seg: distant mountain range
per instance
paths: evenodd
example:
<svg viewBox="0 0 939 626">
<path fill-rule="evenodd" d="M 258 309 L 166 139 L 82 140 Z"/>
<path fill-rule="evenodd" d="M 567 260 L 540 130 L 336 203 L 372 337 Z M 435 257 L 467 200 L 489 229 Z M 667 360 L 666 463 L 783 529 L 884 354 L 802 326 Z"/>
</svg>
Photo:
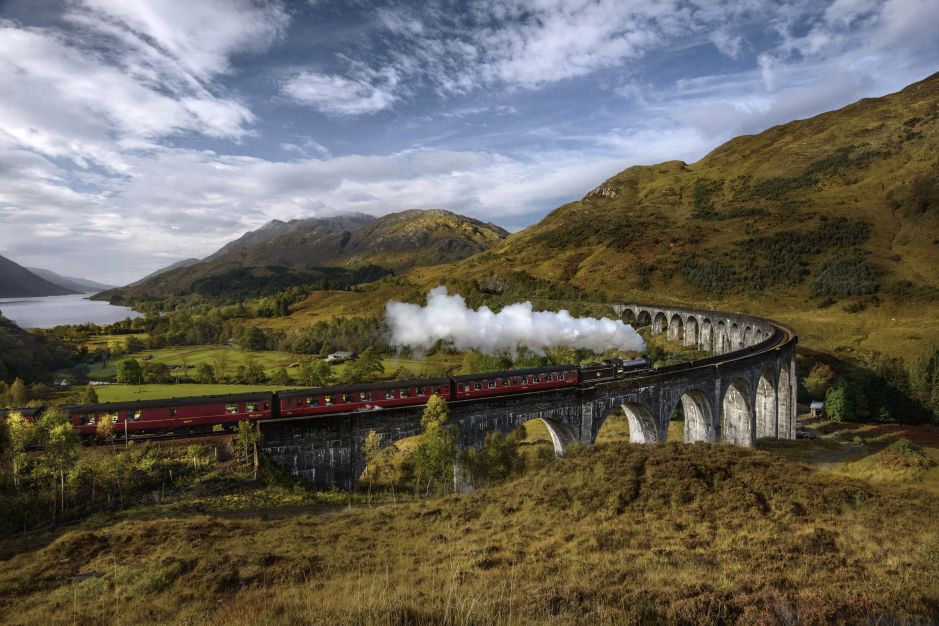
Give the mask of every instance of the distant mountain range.
<svg viewBox="0 0 939 626">
<path fill-rule="evenodd" d="M 0 255 L 0 297 L 4 298 L 21 297 L 36 297 L 75 294 L 81 292 L 76 289 L 64 286 L 38 274 Z"/>
<path fill-rule="evenodd" d="M 126 301 L 193 294 L 242 296 L 259 295 L 281 287 L 314 284 L 342 288 L 392 272 L 402 272 L 414 267 L 453 262 L 488 249 L 502 241 L 508 234 L 504 229 L 444 210 L 410 210 L 377 218 L 362 214 L 351 214 L 327 218 L 309 218 L 286 222 L 275 220 L 238 238 L 201 261 L 188 260 L 167 268 L 125 287 L 104 292 L 97 297 L 103 299 Z"/>
<path fill-rule="evenodd" d="M 108 289 L 113 288 L 115 285 L 109 285 L 90 280 L 68 276 L 64 276 L 45 269 L 32 267 L 27 269 L 47 281 L 66 289 L 81 293 L 94 293 Z"/>
</svg>

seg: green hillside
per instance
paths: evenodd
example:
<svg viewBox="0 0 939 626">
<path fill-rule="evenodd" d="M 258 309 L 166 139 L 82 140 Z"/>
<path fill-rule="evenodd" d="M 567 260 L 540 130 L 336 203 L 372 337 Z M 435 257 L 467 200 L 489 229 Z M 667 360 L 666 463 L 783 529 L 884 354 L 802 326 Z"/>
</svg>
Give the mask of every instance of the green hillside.
<svg viewBox="0 0 939 626">
<path fill-rule="evenodd" d="M 78 293 L 75 289 L 65 287 L 59 284 L 51 282 L 45 278 L 0 255 L 0 298 L 57 296 Z"/>
<path fill-rule="evenodd" d="M 669 295 L 693 299 L 786 299 L 816 306 L 819 302 L 876 295 L 883 300 L 937 300 L 939 289 L 939 73 L 888 97 L 863 100 L 840 110 L 774 127 L 757 135 L 739 137 L 719 147 L 695 164 L 672 162 L 630 168 L 604 182 L 580 200 L 558 208 L 539 223 L 514 235 L 490 252 L 459 265 L 464 274 L 478 274 L 481 269 L 519 268 L 588 289 L 657 297 Z"/>
<path fill-rule="evenodd" d="M 939 343 L 939 162 L 939 77 L 938 73 L 895 94 L 858 102 L 839 110 L 773 127 L 759 134 L 734 138 L 692 165 L 677 161 L 629 168 L 607 180 L 579 200 L 557 208 L 538 223 L 515 234 L 488 251 L 449 266 L 410 272 L 417 292 L 442 280 L 471 299 L 484 301 L 504 292 L 511 298 L 606 299 L 672 302 L 771 315 L 794 324 L 810 345 L 827 350 L 854 348 L 902 353 Z"/>
<path fill-rule="evenodd" d="M 232 242 L 200 262 L 170 270 L 120 289 L 103 292 L 98 298 L 124 301 L 195 294 L 211 297 L 228 297 L 238 299 L 255 295 L 269 295 L 293 286 L 312 287 L 320 289 L 343 289 L 414 267 L 449 263 L 485 250 L 499 243 L 508 233 L 499 227 L 442 210 L 409 210 L 376 219 L 365 215 L 283 222 L 275 221 Z"/>
<path fill-rule="evenodd" d="M 18 377 L 30 382 L 51 382 L 51 372 L 65 366 L 70 356 L 70 349 L 49 338 L 23 330 L 11 321 L 0 315 L 0 381 L 12 381 Z"/>
</svg>

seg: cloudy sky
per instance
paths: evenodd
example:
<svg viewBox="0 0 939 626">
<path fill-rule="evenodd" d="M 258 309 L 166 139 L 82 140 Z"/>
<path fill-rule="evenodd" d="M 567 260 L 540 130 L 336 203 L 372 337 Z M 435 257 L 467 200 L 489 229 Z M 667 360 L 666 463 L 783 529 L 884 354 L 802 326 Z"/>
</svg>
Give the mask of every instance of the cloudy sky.
<svg viewBox="0 0 939 626">
<path fill-rule="evenodd" d="M 182 258 L 206 255 L 230 239 L 270 220 L 359 211 L 378 215 L 410 208 L 447 208 L 518 230 L 630 165 L 672 159 L 694 161 L 730 137 L 896 90 L 939 70 L 939 0 L 494 0 L 398 2 L 339 0 L 0 0 L 0 253 L 22 264 L 122 284 Z"/>
</svg>

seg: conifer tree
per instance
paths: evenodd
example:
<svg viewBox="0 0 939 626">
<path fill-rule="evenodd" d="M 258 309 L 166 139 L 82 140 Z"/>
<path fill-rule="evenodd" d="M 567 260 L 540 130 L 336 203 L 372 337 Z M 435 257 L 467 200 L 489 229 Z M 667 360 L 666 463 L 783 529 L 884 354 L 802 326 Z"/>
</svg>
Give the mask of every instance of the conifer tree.
<svg viewBox="0 0 939 626">
<path fill-rule="evenodd" d="M 99 398 L 95 389 L 90 383 L 83 391 L 80 401 L 81 404 L 95 404 L 99 402 Z"/>
</svg>

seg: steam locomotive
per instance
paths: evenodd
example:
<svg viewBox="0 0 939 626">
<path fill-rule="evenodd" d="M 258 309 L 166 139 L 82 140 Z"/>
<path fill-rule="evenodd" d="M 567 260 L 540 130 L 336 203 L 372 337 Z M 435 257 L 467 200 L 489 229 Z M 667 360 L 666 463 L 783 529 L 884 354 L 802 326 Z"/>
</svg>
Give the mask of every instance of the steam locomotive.
<svg viewBox="0 0 939 626">
<path fill-rule="evenodd" d="M 75 405 L 65 407 L 71 421 L 84 441 L 94 441 L 99 420 L 111 420 L 117 435 L 128 437 L 157 434 L 192 435 L 232 429 L 241 421 L 286 419 L 424 405 L 430 396 L 436 394 L 448 401 L 465 400 L 534 392 L 601 382 L 633 375 L 650 367 L 650 359 L 644 357 L 631 360 L 614 359 L 584 366 L 566 365 L 407 381 L 384 381 L 375 383 L 270 392 L 259 392 L 228 395 Z"/>
</svg>

